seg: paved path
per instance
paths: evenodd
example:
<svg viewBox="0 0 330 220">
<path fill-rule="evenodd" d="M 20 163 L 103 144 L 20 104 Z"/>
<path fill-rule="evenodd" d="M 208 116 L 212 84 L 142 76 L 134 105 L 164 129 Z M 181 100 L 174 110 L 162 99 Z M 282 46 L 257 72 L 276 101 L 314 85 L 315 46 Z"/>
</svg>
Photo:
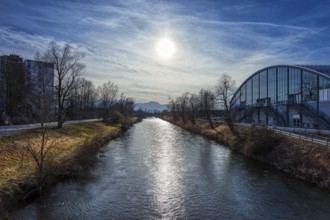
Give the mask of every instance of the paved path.
<svg viewBox="0 0 330 220">
<path fill-rule="evenodd" d="M 313 137 L 306 136 L 303 134 L 299 134 L 291 132 L 275 129 L 273 129 L 275 132 L 283 134 L 287 136 L 296 138 L 308 141 L 315 143 L 316 143 L 329 146 L 330 144 L 330 142 L 328 138 L 321 139 L 320 137 L 316 137 L 312 136 Z"/>
<path fill-rule="evenodd" d="M 274 132 L 279 133 L 280 133 L 289 137 L 297 138 L 300 139 L 314 143 L 322 144 L 323 145 L 330 146 L 330 138 L 329 138 L 318 136 L 312 133 L 310 133 L 311 136 L 306 135 L 308 134 L 298 133 L 294 133 L 294 131 L 287 131 L 282 128 L 278 127 L 268 126 L 268 128 L 273 130 Z M 249 126 L 251 126 L 251 124 L 240 123 L 236 123 L 236 125 Z"/>
<path fill-rule="evenodd" d="M 3 136 L 9 136 L 14 134 L 20 131 L 33 129 L 40 128 L 40 123 L 37 123 L 33 124 L 15 125 L 4 126 L 0 126 L 0 137 Z M 89 119 L 85 120 L 79 120 L 65 121 L 64 124 L 73 124 L 87 122 L 100 121 L 103 119 Z M 48 124 L 49 127 L 53 127 L 57 126 L 57 122 L 52 122 Z"/>
</svg>

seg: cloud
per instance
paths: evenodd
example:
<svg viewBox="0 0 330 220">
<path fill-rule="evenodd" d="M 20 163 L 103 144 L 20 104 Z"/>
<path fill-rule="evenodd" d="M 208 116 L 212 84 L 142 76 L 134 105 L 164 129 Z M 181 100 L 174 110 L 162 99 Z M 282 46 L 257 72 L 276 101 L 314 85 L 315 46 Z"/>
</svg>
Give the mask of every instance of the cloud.
<svg viewBox="0 0 330 220">
<path fill-rule="evenodd" d="M 46 46 L 47 45 L 48 45 L 50 41 L 54 40 L 55 39 L 49 36 L 33 35 L 20 31 L 16 31 L 10 28 L 0 26 L 0 41 L 2 46 L 1 47 L 0 53 L 3 54 L 13 53 L 14 54 L 18 54 L 25 57 L 30 59 L 33 58 L 33 57 L 36 52 L 45 50 Z"/>
<path fill-rule="evenodd" d="M 311 18 L 314 24 L 321 19 L 323 23 L 327 18 L 325 13 L 319 13 L 315 8 L 312 13 L 297 17 L 290 17 L 290 13 L 280 18 L 275 15 L 280 12 L 293 10 L 285 5 L 252 1 L 248 4 L 240 3 L 219 2 L 181 1 L 61 1 L 45 2 L 33 1 L 29 4 L 17 0 L 11 2 L 13 10 L 7 10 L 1 18 L 0 35 L 1 53 L 16 53 L 31 59 L 36 51 L 44 51 L 50 41 L 54 40 L 63 43 L 70 43 L 87 54 L 83 61 L 87 66 L 84 76 L 99 85 L 108 80 L 117 83 L 125 94 L 134 98 L 139 102 L 153 100 L 165 103 L 169 95 L 173 97 L 185 91 L 198 92 L 200 88 L 212 88 L 221 74 L 225 72 L 231 75 L 240 84 L 251 74 L 263 67 L 276 64 L 315 63 L 327 62 L 330 48 L 326 46 L 329 30 L 325 25 L 304 25 L 300 22 Z M 173 59 L 165 61 L 160 59 L 155 52 L 155 43 L 164 36 L 171 38 L 175 42 L 177 49 Z"/>
</svg>

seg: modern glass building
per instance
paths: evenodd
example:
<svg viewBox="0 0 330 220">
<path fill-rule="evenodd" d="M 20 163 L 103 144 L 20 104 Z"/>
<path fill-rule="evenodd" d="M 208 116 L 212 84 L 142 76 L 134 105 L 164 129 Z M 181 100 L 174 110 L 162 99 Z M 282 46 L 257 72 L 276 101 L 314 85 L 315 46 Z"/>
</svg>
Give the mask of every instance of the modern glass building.
<svg viewBox="0 0 330 220">
<path fill-rule="evenodd" d="M 261 123 L 271 125 L 298 127 L 326 129 L 330 129 L 330 65 L 278 65 L 264 68 L 256 72 L 243 82 L 234 95 L 231 101 L 231 105 L 232 109 L 235 113 L 236 121 L 250 123 Z"/>
</svg>

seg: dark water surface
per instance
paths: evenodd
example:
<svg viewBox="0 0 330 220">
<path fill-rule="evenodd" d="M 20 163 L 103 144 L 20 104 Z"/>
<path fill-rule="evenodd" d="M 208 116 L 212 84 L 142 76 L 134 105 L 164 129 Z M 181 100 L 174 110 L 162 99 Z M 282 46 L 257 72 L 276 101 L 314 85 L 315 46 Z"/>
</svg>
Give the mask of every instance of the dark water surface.
<svg viewBox="0 0 330 220">
<path fill-rule="evenodd" d="M 246 158 L 220 145 L 196 135 L 190 133 L 159 119 L 147 119 L 136 125 L 123 136 L 109 143 L 99 155 L 99 161 L 93 169 L 88 172 L 83 180 L 59 183 L 35 202 L 16 212 L 14 218 L 27 220 L 32 219 L 128 219 L 330 219 L 330 194 L 274 170 L 265 165 Z"/>
</svg>

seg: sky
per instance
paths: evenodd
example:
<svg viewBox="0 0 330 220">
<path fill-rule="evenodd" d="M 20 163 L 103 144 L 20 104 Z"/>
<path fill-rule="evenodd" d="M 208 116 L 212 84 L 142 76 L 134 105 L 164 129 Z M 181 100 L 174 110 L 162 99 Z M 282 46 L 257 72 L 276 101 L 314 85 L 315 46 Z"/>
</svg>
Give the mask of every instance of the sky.
<svg viewBox="0 0 330 220">
<path fill-rule="evenodd" d="M 214 89 L 217 81 L 223 73 L 229 74 L 236 82 L 237 87 L 251 74 L 267 66 L 282 64 L 330 64 L 330 0 L 213 0 L 55 0 L 0 0 L 0 55 L 17 54 L 26 59 L 33 59 L 36 52 L 44 53 L 51 40 L 61 44 L 68 43 L 86 55 L 82 61 L 86 66 L 82 76 L 92 81 L 98 86 L 107 81 L 115 82 L 125 95 L 134 98 L 136 102 L 156 101 L 167 104 L 169 97 L 175 98 L 186 91 L 197 93 L 201 88 Z M 172 56 L 165 59 L 157 53 L 157 43 L 164 38 L 169 39 L 174 45 L 175 50 Z"/>
</svg>

